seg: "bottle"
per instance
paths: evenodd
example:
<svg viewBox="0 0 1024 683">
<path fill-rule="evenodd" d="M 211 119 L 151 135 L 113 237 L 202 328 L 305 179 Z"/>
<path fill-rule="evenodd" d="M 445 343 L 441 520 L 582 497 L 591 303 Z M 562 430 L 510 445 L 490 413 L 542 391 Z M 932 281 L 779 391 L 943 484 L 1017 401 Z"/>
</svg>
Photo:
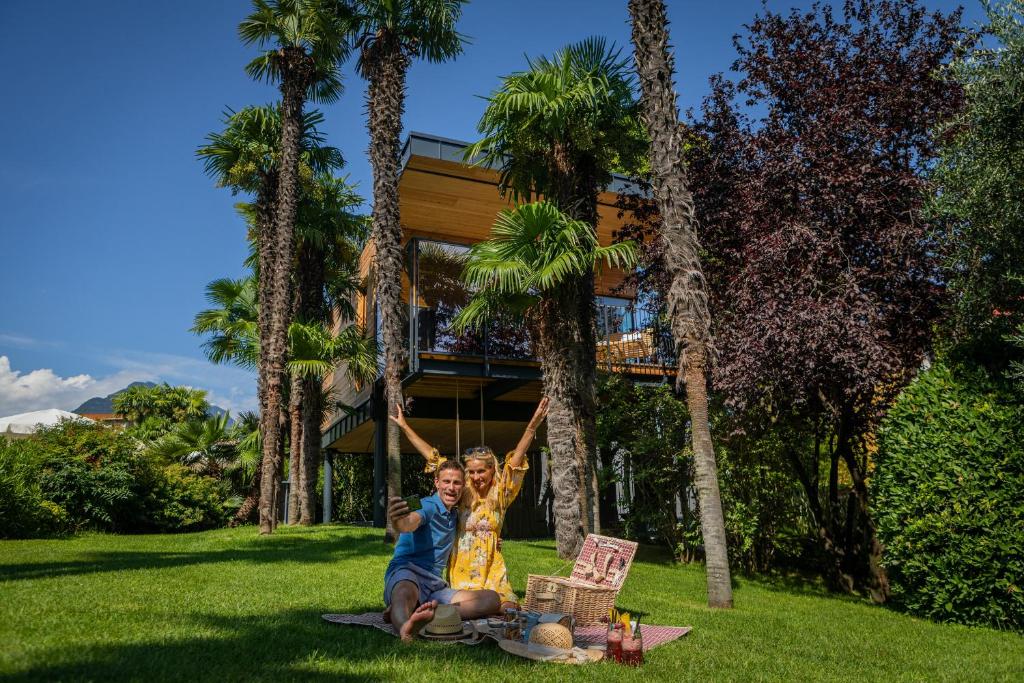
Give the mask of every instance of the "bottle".
<svg viewBox="0 0 1024 683">
<path fill-rule="evenodd" d="M 606 660 L 622 663 L 623 654 L 623 628 L 621 623 L 617 623 L 611 624 L 607 634 L 606 647 Z"/>
</svg>

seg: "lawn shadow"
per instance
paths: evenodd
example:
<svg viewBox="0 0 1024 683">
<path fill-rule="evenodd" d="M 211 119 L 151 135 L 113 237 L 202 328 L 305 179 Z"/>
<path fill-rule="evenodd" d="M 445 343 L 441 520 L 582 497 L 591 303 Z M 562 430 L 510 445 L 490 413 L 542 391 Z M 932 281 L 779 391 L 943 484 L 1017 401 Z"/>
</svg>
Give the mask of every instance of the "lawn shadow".
<svg viewBox="0 0 1024 683">
<path fill-rule="evenodd" d="M 369 681 L 395 680 L 402 674 L 386 670 L 405 659 L 414 670 L 437 671 L 458 659 L 470 666 L 506 665 L 509 657 L 487 643 L 472 647 L 454 643 L 447 644 L 419 642 L 406 646 L 397 638 L 375 628 L 324 623 L 317 609 L 295 609 L 259 617 L 242 619 L 207 613 L 189 613 L 182 618 L 204 632 L 216 631 L 216 635 L 199 636 L 176 640 L 157 639 L 146 642 L 62 645 L 37 654 L 31 667 L 4 679 L 11 681 L 141 680 L 177 681 L 218 680 Z M 346 607 L 356 612 L 377 611 L 381 606 Z M 375 664 L 382 668 L 379 673 L 372 672 Z"/>
<path fill-rule="evenodd" d="M 49 578 L 142 569 L 157 569 L 229 562 L 251 562 L 266 563 L 283 562 L 324 563 L 333 562 L 352 556 L 391 556 L 392 547 L 373 535 L 353 537 L 350 533 L 327 536 L 277 535 L 247 539 L 236 548 L 199 552 L 119 551 L 85 553 L 86 559 L 67 562 L 57 561 L 0 565 L 0 581 L 12 581 Z M 84 554 L 76 551 L 76 557 Z"/>
</svg>

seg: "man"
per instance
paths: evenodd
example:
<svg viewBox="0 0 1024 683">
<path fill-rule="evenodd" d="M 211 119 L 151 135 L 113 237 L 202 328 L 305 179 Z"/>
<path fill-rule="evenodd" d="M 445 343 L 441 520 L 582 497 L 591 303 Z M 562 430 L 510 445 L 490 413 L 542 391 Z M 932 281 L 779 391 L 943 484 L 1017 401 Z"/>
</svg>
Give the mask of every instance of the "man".
<svg viewBox="0 0 1024 683">
<path fill-rule="evenodd" d="M 500 602 L 498 594 L 491 590 L 453 590 L 442 577 L 455 541 L 458 519 L 458 504 L 464 485 L 464 469 L 457 461 L 448 460 L 441 464 L 435 474 L 435 494 L 421 500 L 422 510 L 411 511 L 404 499 L 395 496 L 389 499 L 388 514 L 394 529 L 401 534 L 385 575 L 385 600 L 392 624 L 404 641 L 411 641 L 434 616 L 434 610 L 439 603 L 456 604 L 462 619 L 474 619 L 499 612 Z"/>
</svg>

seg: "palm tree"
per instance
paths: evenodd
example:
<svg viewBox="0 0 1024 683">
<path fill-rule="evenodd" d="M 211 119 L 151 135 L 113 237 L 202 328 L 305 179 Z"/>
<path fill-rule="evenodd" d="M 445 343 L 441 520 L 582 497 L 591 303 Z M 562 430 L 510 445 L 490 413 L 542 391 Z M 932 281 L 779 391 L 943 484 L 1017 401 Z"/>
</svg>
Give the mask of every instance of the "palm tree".
<svg viewBox="0 0 1024 683">
<path fill-rule="evenodd" d="M 705 280 L 702 272 L 693 200 L 689 190 L 680 125 L 673 87 L 674 72 L 673 57 L 669 48 L 668 21 L 663 0 L 629 0 L 636 67 L 641 87 L 641 109 L 650 137 L 650 161 L 654 196 L 663 221 L 661 236 L 666 266 L 671 278 L 667 301 L 672 330 L 679 356 L 677 387 L 684 383 L 690 416 L 702 532 L 706 557 L 708 601 L 711 607 L 732 607 L 731 581 L 715 457 L 708 419 L 707 368 L 710 343 L 710 318 Z"/>
<path fill-rule="evenodd" d="M 295 273 L 294 316 L 297 322 L 308 325 L 329 324 L 332 310 L 338 310 L 344 317 L 353 317 L 349 295 L 357 288 L 359 246 L 365 238 L 366 219 L 352 210 L 364 201 L 344 179 L 322 174 L 309 183 L 299 208 Z M 325 405 L 322 400 L 322 376 L 293 374 L 289 401 L 291 417 L 291 480 L 289 523 L 313 524 L 315 513 L 316 470 L 320 461 L 320 429 Z"/>
<path fill-rule="evenodd" d="M 475 244 L 470 248 L 463 278 L 477 292 L 456 318 L 456 328 L 478 327 L 499 310 L 527 316 L 537 327 L 545 393 L 553 403 L 572 400 L 566 395 L 583 391 L 579 385 L 583 380 L 576 374 L 579 363 L 577 318 L 564 316 L 566 300 L 575 300 L 579 275 L 592 272 L 599 261 L 613 267 L 630 268 L 636 263 L 635 244 L 625 241 L 604 248 L 599 245 L 593 230 L 586 222 L 572 219 L 548 202 L 535 202 L 501 212 L 493 226 L 490 240 Z M 579 552 L 583 511 L 579 503 L 579 463 L 575 457 L 552 458 L 552 480 L 555 497 L 555 515 L 556 539 L 559 555 L 564 558 L 574 557 Z M 556 447 L 563 453 L 573 431 L 561 424 L 549 423 L 548 432 L 553 454 Z"/>
<path fill-rule="evenodd" d="M 402 340 L 401 274 L 403 265 L 398 190 L 400 144 L 407 72 L 413 58 L 419 57 L 431 62 L 447 61 L 461 53 L 464 39 L 455 29 L 466 0 L 360 0 L 357 4 L 357 47 L 360 51 L 358 71 L 368 81 L 367 104 L 373 184 L 372 238 L 375 250 L 373 279 L 377 288 L 376 299 L 381 313 L 385 368 L 384 375 L 386 404 L 391 410 L 402 401 L 400 374 L 405 362 L 405 351 Z M 388 495 L 399 495 L 401 488 L 400 434 L 397 425 L 389 420 L 387 426 L 388 474 L 387 479 Z"/>
<path fill-rule="evenodd" d="M 173 460 L 187 466 L 195 473 L 220 479 L 231 470 L 237 461 L 234 442 L 231 435 L 229 413 L 201 419 L 195 419 L 177 424 L 170 432 L 151 444 L 146 450 L 147 454 L 158 460 Z"/>
<path fill-rule="evenodd" d="M 249 369 L 257 368 L 260 357 L 260 341 L 257 321 L 259 317 L 255 277 L 251 276 L 239 280 L 223 279 L 215 280 L 208 285 L 206 295 L 212 308 L 201 311 L 195 316 L 192 332 L 208 336 L 203 345 L 207 357 L 214 363 L 230 363 Z M 310 323 L 292 322 L 289 328 L 289 360 L 286 368 L 289 374 L 300 379 L 313 377 L 319 395 L 319 380 L 337 368 L 344 366 L 347 374 L 355 381 L 365 381 L 376 376 L 376 351 L 373 340 L 366 337 L 361 327 L 351 325 L 335 335 L 325 322 Z M 236 515 L 235 523 L 245 522 L 255 506 L 264 473 L 262 466 L 255 474 L 249 496 Z M 313 414 L 305 413 L 301 419 L 313 421 L 314 425 L 308 433 L 316 435 L 315 441 L 319 442 L 320 413 Z M 315 487 L 315 468 L 307 479 Z M 313 507 L 310 500 L 306 505 L 311 515 Z M 313 459 L 314 466 L 319 460 Z"/>
<path fill-rule="evenodd" d="M 265 405 L 261 416 L 264 454 L 260 506 L 260 534 L 271 534 L 276 522 L 276 496 L 280 465 L 279 447 L 281 436 L 278 414 L 283 406 L 282 396 L 286 373 L 287 334 L 291 309 L 290 284 L 295 223 L 300 196 L 299 171 L 304 106 L 307 99 L 323 102 L 335 102 L 341 94 L 340 64 L 347 56 L 347 6 L 338 0 L 253 0 L 254 11 L 239 25 L 239 35 L 245 45 L 255 44 L 264 51 L 247 65 L 246 71 L 255 79 L 279 84 L 282 96 L 280 107 L 281 124 L 280 153 L 273 222 L 261 225 L 259 282 L 261 355 L 259 368 Z"/>
<path fill-rule="evenodd" d="M 488 105 L 477 127 L 483 137 L 464 151 L 467 159 L 501 168 L 500 188 L 519 201 L 542 195 L 571 217 L 584 221 L 596 232 L 598 192 L 610 183 L 612 167 L 630 166 L 643 149 L 635 115 L 631 76 L 626 60 L 602 38 L 590 38 L 557 51 L 553 58 L 530 59 L 527 70 L 504 77 L 501 87 L 488 98 Z M 566 289 L 560 296 L 564 317 L 575 329 L 572 376 L 580 378 L 573 388 L 551 396 L 549 442 L 553 459 L 576 458 L 581 481 L 573 499 L 581 501 L 585 531 L 598 531 L 595 379 L 597 370 L 593 272 L 583 272 L 577 276 L 574 290 Z"/>
<path fill-rule="evenodd" d="M 272 224 L 280 160 L 281 126 L 280 110 L 275 107 L 246 107 L 237 113 L 229 110 L 225 115 L 225 131 L 207 136 L 207 144 L 199 148 L 197 155 L 203 160 L 206 173 L 217 180 L 218 185 L 230 187 L 233 192 L 247 192 L 256 196 L 253 204 L 240 204 L 240 209 L 250 226 L 249 237 L 255 249 L 250 265 L 259 271 L 259 234 L 266 234 Z M 324 116 L 317 110 L 304 113 L 300 149 L 300 175 L 307 179 L 302 183 L 304 199 L 299 209 L 300 214 L 309 214 L 310 197 L 318 201 L 338 202 L 329 195 L 333 184 L 342 184 L 333 193 L 351 202 L 352 197 L 358 199 L 344 181 L 333 177 L 332 172 L 342 167 L 344 163 L 340 151 L 324 144 L 326 139 L 318 129 Z M 291 465 L 296 466 L 301 440 L 301 419 L 292 419 Z M 295 380 L 290 397 L 290 412 L 299 410 L 304 395 L 299 384 L 302 380 Z M 297 487 L 292 487 L 297 503 L 289 506 L 289 512 L 298 512 Z M 299 294 L 296 290 L 293 314 L 299 310 Z M 300 220 L 298 239 L 300 249 L 304 243 Z M 314 259 L 311 267 L 318 272 L 323 270 Z M 263 391 L 259 389 L 261 412 L 264 406 Z M 305 265 L 310 259 L 297 258 Z M 288 421 L 279 417 L 281 425 Z M 305 272 L 297 268 L 297 274 Z"/>
</svg>

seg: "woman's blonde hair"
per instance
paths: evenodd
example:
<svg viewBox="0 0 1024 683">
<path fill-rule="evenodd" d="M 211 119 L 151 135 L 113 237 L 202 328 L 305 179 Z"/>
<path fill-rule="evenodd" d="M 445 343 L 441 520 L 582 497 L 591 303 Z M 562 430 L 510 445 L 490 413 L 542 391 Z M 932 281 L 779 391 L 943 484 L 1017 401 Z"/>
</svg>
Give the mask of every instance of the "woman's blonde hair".
<svg viewBox="0 0 1024 683">
<path fill-rule="evenodd" d="M 476 447 L 467 448 L 464 453 L 462 459 L 463 464 L 467 463 L 471 460 L 479 460 L 489 462 L 492 468 L 497 472 L 498 468 L 498 464 L 496 456 L 492 449 L 487 446 L 480 446 Z"/>
</svg>

